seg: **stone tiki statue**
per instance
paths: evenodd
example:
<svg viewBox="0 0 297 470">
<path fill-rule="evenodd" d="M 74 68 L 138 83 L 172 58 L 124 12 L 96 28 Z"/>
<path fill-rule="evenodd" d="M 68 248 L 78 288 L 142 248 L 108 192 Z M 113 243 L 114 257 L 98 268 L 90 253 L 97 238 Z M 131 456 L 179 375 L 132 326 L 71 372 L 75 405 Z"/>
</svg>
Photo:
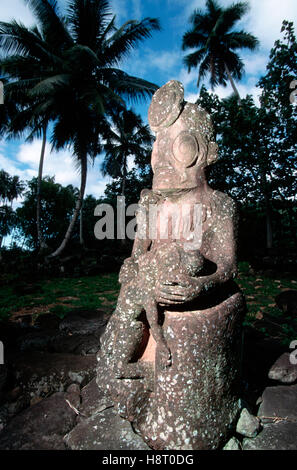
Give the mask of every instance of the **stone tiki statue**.
<svg viewBox="0 0 297 470">
<path fill-rule="evenodd" d="M 131 421 L 134 429 L 151 448 L 168 450 L 219 449 L 226 443 L 239 412 L 238 393 L 240 360 L 241 326 L 244 313 L 244 299 L 233 279 L 236 274 L 236 210 L 234 202 L 226 195 L 210 188 L 205 178 L 205 168 L 217 160 L 217 146 L 214 140 L 210 116 L 198 105 L 185 102 L 183 87 L 178 81 L 171 81 L 155 92 L 149 110 L 149 123 L 156 136 L 151 161 L 154 174 L 152 190 L 142 190 L 137 217 L 137 231 L 131 257 L 125 260 L 120 272 L 121 289 L 117 305 L 102 339 L 102 347 L 98 357 L 98 386 L 105 389 L 111 398 L 120 416 Z"/>
</svg>

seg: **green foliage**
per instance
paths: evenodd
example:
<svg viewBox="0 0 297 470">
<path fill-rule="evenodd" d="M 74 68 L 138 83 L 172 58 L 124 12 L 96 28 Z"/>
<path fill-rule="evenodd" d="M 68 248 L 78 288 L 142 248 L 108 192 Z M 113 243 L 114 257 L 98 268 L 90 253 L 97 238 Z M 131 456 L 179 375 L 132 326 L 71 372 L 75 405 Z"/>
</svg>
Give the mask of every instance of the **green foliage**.
<svg viewBox="0 0 297 470">
<path fill-rule="evenodd" d="M 127 174 L 128 170 L 128 158 L 132 155 L 136 164 L 143 168 L 149 161 L 153 139 L 149 129 L 148 125 L 144 125 L 140 116 L 135 114 L 132 110 L 127 110 L 124 108 L 115 108 L 112 113 L 112 125 L 105 134 L 106 142 L 103 146 L 105 153 L 105 157 L 101 168 L 104 175 L 108 175 L 112 177 L 121 179 L 121 194 L 125 196 Z"/>
<path fill-rule="evenodd" d="M 42 193 L 41 230 L 43 239 L 49 247 L 53 247 L 62 240 L 72 214 L 75 203 L 75 199 L 77 195 L 77 189 L 70 185 L 64 187 L 54 181 L 54 178 L 46 177 L 42 180 L 41 189 Z M 20 236 L 25 237 L 27 246 L 32 249 L 38 248 L 38 242 L 36 222 L 36 206 L 37 178 L 33 178 L 28 184 L 28 189 L 24 195 L 24 200 L 21 205 L 16 211 L 18 222 L 18 227 Z"/>
<path fill-rule="evenodd" d="M 102 308 L 109 312 L 112 311 L 115 306 L 119 290 L 118 276 L 115 272 L 110 274 L 91 277 L 82 277 L 77 279 L 69 278 L 57 278 L 50 280 L 43 280 L 38 283 L 38 289 L 35 293 L 24 295 L 19 295 L 15 284 L 7 286 L 0 287 L 0 320 L 16 314 L 21 311 L 26 311 L 36 316 L 43 313 L 50 312 L 62 317 L 70 311 L 76 309 L 91 309 Z"/>
<path fill-rule="evenodd" d="M 81 173 L 80 191 L 74 213 L 62 244 L 53 255 L 59 254 L 66 245 L 78 217 L 84 195 L 87 177 L 88 161 L 93 160 L 101 151 L 100 138 L 106 127 L 105 113 L 110 113 L 115 104 L 124 103 L 124 99 L 137 100 L 150 96 L 157 89 L 156 85 L 145 80 L 131 76 L 119 68 L 119 63 L 143 40 L 151 36 L 152 32 L 160 29 L 158 19 L 146 18 L 141 21 L 130 20 L 119 28 L 115 28 L 115 21 L 108 1 L 84 0 L 70 0 L 65 19 L 59 12 L 56 1 L 48 0 L 26 0 L 37 21 L 37 26 L 29 28 L 15 21 L 0 23 L 0 46 L 5 55 L 0 60 L 1 74 L 7 79 L 6 92 L 9 101 L 16 102 L 21 108 L 14 118 L 11 128 L 14 133 L 23 131 L 27 124 L 32 130 L 31 136 L 36 135 L 48 121 L 53 121 L 53 129 L 51 138 L 52 146 L 59 150 L 67 146 L 71 148 Z"/>
<path fill-rule="evenodd" d="M 6 172 L 4 170 L 0 170 L 0 248 L 2 243 L 2 238 L 10 234 L 11 230 L 16 226 L 16 220 L 15 213 L 11 206 L 12 202 L 19 197 L 22 193 L 24 189 L 24 184 L 20 180 L 18 176 L 11 176 Z"/>
<path fill-rule="evenodd" d="M 297 247 L 296 231 L 297 227 L 296 217 L 297 207 L 296 195 L 297 191 L 297 107 L 290 103 L 290 83 L 297 74 L 297 45 L 292 23 L 283 22 L 284 41 L 277 41 L 271 52 L 266 75 L 258 82 L 261 89 L 261 108 L 255 105 L 251 95 L 242 100 L 239 107 L 235 96 L 220 101 L 216 95 L 208 93 L 203 86 L 198 102 L 212 114 L 220 155 L 219 161 L 209 169 L 209 181 L 215 188 L 227 193 L 241 203 L 244 216 L 255 229 L 258 221 L 258 236 L 255 231 L 255 242 L 259 242 L 266 231 L 262 245 L 271 248 L 273 242 L 279 241 Z"/>
<path fill-rule="evenodd" d="M 152 170 L 148 164 L 143 170 L 138 170 L 134 169 L 127 173 L 126 180 L 126 187 L 125 200 L 126 206 L 133 204 L 137 204 L 139 200 L 141 191 L 146 188 L 151 188 L 152 184 Z M 110 204 L 114 207 L 116 207 L 117 196 L 121 196 L 122 187 L 121 182 L 121 178 L 115 178 L 114 181 L 106 186 L 105 193 L 104 201 Z"/>
<path fill-rule="evenodd" d="M 294 318 L 290 318 L 283 313 L 275 304 L 275 298 L 283 289 L 296 289 L 297 278 L 293 276 L 287 277 L 281 277 L 278 279 L 268 277 L 264 274 L 252 273 L 248 262 L 239 263 L 239 274 L 236 281 L 241 288 L 246 298 L 247 308 L 247 314 L 244 323 L 245 325 L 256 329 L 268 337 L 273 337 L 288 346 L 291 341 L 295 340 L 297 336 L 297 320 Z"/>
</svg>

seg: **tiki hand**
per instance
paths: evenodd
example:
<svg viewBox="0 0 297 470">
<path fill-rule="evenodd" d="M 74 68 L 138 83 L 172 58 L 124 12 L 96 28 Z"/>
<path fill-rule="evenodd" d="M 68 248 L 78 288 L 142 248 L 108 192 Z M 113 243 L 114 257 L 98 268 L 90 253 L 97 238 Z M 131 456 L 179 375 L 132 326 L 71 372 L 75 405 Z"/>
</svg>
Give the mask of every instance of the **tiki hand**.
<svg viewBox="0 0 297 470">
<path fill-rule="evenodd" d="M 179 273 L 170 278 L 168 278 L 165 280 L 159 280 L 156 285 L 155 294 L 156 301 L 160 304 L 165 305 L 178 305 L 192 300 L 199 295 L 201 289 L 198 282 L 199 277 L 195 279 L 186 274 Z"/>
</svg>

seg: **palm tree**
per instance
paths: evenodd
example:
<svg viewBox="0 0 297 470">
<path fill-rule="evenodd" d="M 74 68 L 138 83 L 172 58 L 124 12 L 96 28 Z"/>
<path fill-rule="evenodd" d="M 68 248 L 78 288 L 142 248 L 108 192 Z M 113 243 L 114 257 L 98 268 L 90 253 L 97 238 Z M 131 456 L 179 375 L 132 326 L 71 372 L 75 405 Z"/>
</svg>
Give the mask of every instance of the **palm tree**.
<svg viewBox="0 0 297 470">
<path fill-rule="evenodd" d="M 109 128 L 106 137 L 106 142 L 103 146 L 105 153 L 105 158 L 101 166 L 101 169 L 104 176 L 108 175 L 114 178 L 121 177 L 121 195 L 125 196 L 126 178 L 128 167 L 128 160 L 129 156 L 133 156 L 137 164 L 146 163 L 146 161 L 154 138 L 150 132 L 148 125 L 144 125 L 140 116 L 135 114 L 133 111 L 124 108 L 113 111 L 112 115 L 112 121 L 113 125 Z"/>
<path fill-rule="evenodd" d="M 1 251 L 2 244 L 3 238 L 9 234 L 15 222 L 15 214 L 12 208 L 12 202 L 16 199 L 21 195 L 24 190 L 24 184 L 20 180 L 18 176 L 11 176 L 6 172 L 2 169 L 0 172 L 0 261 L 2 260 Z"/>
<path fill-rule="evenodd" d="M 184 63 L 188 68 L 188 72 L 199 65 L 199 69 L 197 87 L 208 72 L 210 75 L 210 82 L 212 89 L 219 84 L 226 86 L 229 79 L 234 92 L 238 97 L 239 104 L 240 102 L 240 96 L 235 84 L 234 80 L 240 80 L 244 72 L 244 64 L 237 51 L 243 49 L 255 50 L 259 43 L 258 39 L 251 34 L 244 31 L 245 30 L 233 31 L 236 24 L 247 12 L 250 5 L 246 2 L 241 2 L 235 3 L 226 8 L 221 7 L 216 0 L 206 0 L 206 12 L 196 9 L 191 16 L 189 20 L 193 27 L 183 35 L 182 49 L 196 48 L 198 49 L 184 57 Z"/>
<path fill-rule="evenodd" d="M 59 14 L 55 0 L 24 0 L 29 6 L 37 19 L 39 34 L 30 29 L 31 35 L 19 38 L 9 31 L 11 25 L 16 28 L 20 26 L 15 22 L 2 24 L 2 33 L 0 39 L 0 45 L 5 44 L 6 52 L 12 54 L 2 65 L 5 72 L 12 78 L 16 77 L 14 86 L 16 90 L 24 90 L 33 102 L 32 108 L 37 116 L 43 116 L 43 124 L 50 119 L 53 123 L 53 130 L 51 138 L 52 146 L 57 149 L 69 146 L 72 150 L 81 174 L 80 191 L 75 210 L 63 242 L 51 256 L 57 256 L 65 248 L 80 212 L 86 185 L 88 161 L 93 160 L 100 151 L 100 136 L 105 123 L 104 116 L 110 112 L 116 103 L 124 103 L 123 99 L 141 99 L 152 95 L 158 86 L 144 80 L 128 75 L 119 68 L 119 64 L 142 40 L 151 36 L 153 30 L 160 30 L 158 19 L 145 18 L 141 21 L 128 21 L 121 28 L 116 28 L 108 0 L 69 0 L 66 19 Z M 44 53 L 45 61 L 39 58 Z"/>
<path fill-rule="evenodd" d="M 47 131 L 50 117 L 45 114 L 38 99 L 32 91 L 42 78 L 47 78 L 47 68 L 53 56 L 53 52 L 57 46 L 56 36 L 50 34 L 50 30 L 62 30 L 64 26 L 56 16 L 52 14 L 52 7 L 44 1 L 44 10 L 48 17 L 48 28 L 36 26 L 29 28 L 13 20 L 11 23 L 0 22 L 0 46 L 5 55 L 0 62 L 1 71 L 10 79 L 5 82 L 5 105 L 0 108 L 10 108 L 14 105 L 14 112 L 9 112 L 9 120 L 6 115 L 6 125 L 3 131 L 8 139 L 19 137 L 28 132 L 26 140 L 31 141 L 35 138 L 42 138 L 41 152 L 39 163 L 36 204 L 36 219 L 37 233 L 40 250 L 46 247 L 43 240 L 40 226 L 41 208 L 41 185 L 47 136 Z"/>
</svg>

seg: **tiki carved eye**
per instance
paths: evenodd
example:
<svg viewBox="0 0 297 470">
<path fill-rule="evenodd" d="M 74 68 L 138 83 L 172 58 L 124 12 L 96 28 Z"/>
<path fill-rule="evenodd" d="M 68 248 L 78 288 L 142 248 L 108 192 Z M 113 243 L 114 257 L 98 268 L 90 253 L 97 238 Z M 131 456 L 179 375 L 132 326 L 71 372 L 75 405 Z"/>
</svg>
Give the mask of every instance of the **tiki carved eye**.
<svg viewBox="0 0 297 470">
<path fill-rule="evenodd" d="M 175 140 L 173 144 L 173 154 L 176 161 L 181 164 L 185 167 L 191 166 L 198 157 L 199 149 L 198 143 L 195 136 L 186 131 L 179 134 Z"/>
</svg>

